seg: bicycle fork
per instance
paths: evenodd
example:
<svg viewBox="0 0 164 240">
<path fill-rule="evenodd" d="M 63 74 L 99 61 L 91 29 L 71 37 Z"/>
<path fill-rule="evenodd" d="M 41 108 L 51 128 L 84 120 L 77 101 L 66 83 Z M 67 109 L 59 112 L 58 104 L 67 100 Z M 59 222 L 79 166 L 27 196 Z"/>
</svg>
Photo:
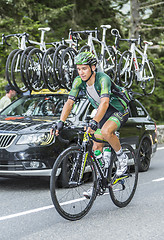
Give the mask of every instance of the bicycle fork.
<svg viewBox="0 0 164 240">
<path fill-rule="evenodd" d="M 78 167 L 80 163 L 79 160 L 81 158 L 77 158 L 73 167 L 73 168 L 70 179 L 69 184 L 69 185 L 73 187 L 81 185 L 84 182 L 82 181 L 84 173 L 87 160 L 88 156 L 88 152 L 85 152 L 85 154 L 83 156 L 81 164 L 79 176 L 77 180 L 76 180 L 75 176 L 76 178 L 78 171 Z"/>
</svg>

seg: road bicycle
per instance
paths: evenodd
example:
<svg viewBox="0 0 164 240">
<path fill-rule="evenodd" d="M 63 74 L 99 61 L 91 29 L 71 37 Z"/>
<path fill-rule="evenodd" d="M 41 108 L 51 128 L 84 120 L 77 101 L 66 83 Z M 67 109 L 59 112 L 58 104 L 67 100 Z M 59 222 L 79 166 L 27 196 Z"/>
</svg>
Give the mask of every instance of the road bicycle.
<svg viewBox="0 0 164 240">
<path fill-rule="evenodd" d="M 147 54 L 147 52 L 148 46 L 153 44 L 152 42 L 144 41 L 142 42 L 145 44 L 144 48 L 142 47 L 141 42 L 141 37 L 137 38 L 139 39 L 126 39 L 130 44 L 130 50 L 124 52 L 121 57 L 119 63 L 118 71 L 119 73 L 119 81 L 121 85 L 127 88 L 130 88 L 135 78 L 135 80 L 137 85 L 141 88 L 144 93 L 144 94 L 149 95 L 153 93 L 155 88 L 156 80 L 155 66 L 152 60 L 148 59 Z M 139 44 L 143 52 L 135 45 Z"/>
<path fill-rule="evenodd" d="M 115 55 L 113 49 L 107 45 L 105 41 L 107 28 L 108 29 L 112 28 L 111 27 L 110 25 L 101 25 L 102 30 L 103 29 L 102 35 L 102 39 L 101 41 L 98 37 L 98 29 L 92 30 L 77 31 L 73 31 L 74 36 L 76 34 L 81 36 L 81 34 L 87 35 L 88 39 L 87 41 L 87 45 L 82 46 L 78 52 L 77 49 L 69 48 L 68 48 L 62 53 L 60 65 L 60 71 L 62 83 L 66 89 L 70 90 L 71 89 L 73 78 L 78 75 L 77 74 L 76 67 L 74 63 L 74 58 L 78 53 L 86 51 L 91 51 L 95 56 L 97 60 L 97 69 L 98 71 L 102 71 L 106 73 L 111 76 L 113 76 L 113 74 L 112 73 L 115 65 L 114 56 Z"/>
<path fill-rule="evenodd" d="M 121 144 L 124 152 L 126 153 L 129 159 L 128 162 L 128 168 L 126 173 L 119 177 L 116 174 L 118 162 L 115 152 L 111 147 L 111 156 L 109 168 L 104 169 L 101 165 L 98 159 L 96 159 L 92 150 L 92 140 L 102 142 L 101 140 L 98 140 L 86 132 L 79 132 L 78 137 L 78 143 L 65 149 L 58 157 L 55 162 L 52 170 L 50 182 L 50 187 L 51 197 L 54 205 L 59 214 L 66 219 L 72 221 L 79 220 L 87 214 L 91 208 L 97 196 L 106 195 L 108 190 L 113 203 L 120 208 L 127 206 L 132 199 L 136 190 L 138 178 L 138 165 L 134 150 L 129 144 L 123 143 Z M 92 188 L 92 196 L 89 198 L 84 197 L 83 193 L 89 189 Z M 106 143 L 108 147 L 110 145 Z M 69 140 L 62 140 L 65 141 Z"/>
<path fill-rule="evenodd" d="M 82 31 L 80 32 L 88 35 L 88 41 L 87 45 L 89 49 L 95 56 L 98 62 L 97 67 L 98 71 L 101 71 L 106 73 L 110 75 L 110 73 L 115 66 L 114 58 L 115 54 L 112 48 L 106 45 L 106 31 L 111 28 L 111 25 L 103 25 L 99 26 L 102 28 L 102 39 L 100 40 L 98 36 L 98 31 L 96 27 L 95 31 L 85 30 L 87 31 Z M 93 37 L 93 32 L 96 35 L 94 36 Z M 81 51 L 83 51 L 83 48 L 81 48 Z M 85 46 L 84 46 L 85 48 L 87 47 Z"/>
</svg>

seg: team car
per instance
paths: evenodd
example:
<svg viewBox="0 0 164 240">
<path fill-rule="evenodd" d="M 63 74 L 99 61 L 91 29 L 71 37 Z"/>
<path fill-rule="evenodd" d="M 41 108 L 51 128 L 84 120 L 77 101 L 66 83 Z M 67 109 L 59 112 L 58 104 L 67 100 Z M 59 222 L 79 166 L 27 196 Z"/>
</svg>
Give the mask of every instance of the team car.
<svg viewBox="0 0 164 240">
<path fill-rule="evenodd" d="M 77 99 L 69 116 L 65 123 L 65 127 L 61 132 L 61 138 L 50 134 L 50 130 L 53 124 L 58 122 L 60 117 L 61 112 L 68 95 L 68 90 L 62 89 L 54 93 L 44 89 L 41 92 L 21 97 L 0 112 L 0 177 L 12 177 L 35 176 L 41 177 L 50 176 L 53 165 L 60 152 L 70 145 L 77 143 L 78 135 L 79 131 L 83 129 L 86 124 L 95 115 L 94 110 L 87 98 L 81 96 Z M 130 116 L 126 124 L 118 132 L 119 137 L 121 142 L 126 142 L 132 145 L 135 150 L 138 159 L 140 171 L 147 171 L 150 165 L 152 154 L 156 152 L 157 146 L 157 142 L 156 127 L 155 123 L 151 118 L 146 110 L 138 100 L 132 100 L 130 103 Z"/>
</svg>

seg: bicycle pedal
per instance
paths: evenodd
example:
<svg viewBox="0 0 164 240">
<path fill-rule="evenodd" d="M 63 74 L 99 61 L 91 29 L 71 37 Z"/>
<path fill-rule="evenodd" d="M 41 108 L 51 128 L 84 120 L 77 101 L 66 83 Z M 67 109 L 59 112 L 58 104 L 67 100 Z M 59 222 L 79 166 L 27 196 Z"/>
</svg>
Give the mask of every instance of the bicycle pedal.
<svg viewBox="0 0 164 240">
<path fill-rule="evenodd" d="M 114 176 L 114 178 L 112 180 L 111 185 L 114 185 L 120 181 L 124 180 L 124 179 L 129 177 L 129 175 L 128 174 L 124 174 L 122 175 L 118 177 L 119 176 Z"/>
</svg>

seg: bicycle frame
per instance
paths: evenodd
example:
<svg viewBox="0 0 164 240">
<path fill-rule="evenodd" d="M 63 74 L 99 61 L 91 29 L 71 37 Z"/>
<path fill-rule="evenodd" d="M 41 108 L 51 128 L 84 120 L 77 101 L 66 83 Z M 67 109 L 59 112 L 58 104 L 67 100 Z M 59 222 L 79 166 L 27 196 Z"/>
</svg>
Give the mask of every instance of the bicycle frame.
<svg viewBox="0 0 164 240">
<path fill-rule="evenodd" d="M 41 30 L 41 35 L 40 42 L 35 41 L 31 40 L 29 40 L 30 45 L 31 44 L 34 44 L 40 46 L 40 50 L 44 52 L 45 52 L 46 48 L 46 44 L 44 40 L 44 38 L 45 32 L 50 31 L 50 28 L 48 27 L 46 28 L 38 28 L 38 30 Z"/>
<path fill-rule="evenodd" d="M 145 45 L 144 50 L 144 52 L 143 52 L 136 47 L 135 42 L 132 42 L 131 44 L 130 51 L 132 54 L 131 61 L 129 69 L 131 70 L 132 66 L 133 63 L 135 69 L 135 73 L 137 77 L 137 81 L 141 81 L 142 82 L 154 77 L 153 73 L 150 67 L 146 52 L 147 52 L 148 45 L 152 45 L 153 43 L 145 41 L 144 40 Z M 151 76 L 144 76 L 144 70 L 143 65 L 144 67 L 145 62 L 147 63 L 149 70 L 151 74 Z M 137 58 L 136 51 L 142 58 L 142 62 L 140 68 L 139 66 Z"/>
<path fill-rule="evenodd" d="M 91 148 L 89 141 L 92 137 L 91 135 L 86 132 L 85 131 L 83 139 L 82 146 L 80 146 L 82 149 L 84 153 L 82 159 L 81 167 L 78 182 L 73 182 L 72 180 L 74 177 L 75 172 L 76 174 L 76 169 L 78 165 L 78 161 L 77 160 L 72 171 L 72 173 L 70 179 L 70 183 L 72 183 L 74 185 L 81 185 L 82 183 L 83 176 L 85 171 L 87 160 L 88 157 L 90 157 L 95 165 L 96 170 L 98 178 L 100 178 L 104 183 L 106 179 L 106 175 L 108 174 L 108 169 L 104 173 L 99 161 L 95 158 L 94 154 L 91 155 L 90 152 L 92 151 Z"/>
<path fill-rule="evenodd" d="M 113 68 L 114 64 L 115 65 L 111 55 L 109 51 L 105 41 L 106 36 L 106 32 L 108 28 L 109 29 L 112 27 L 109 25 L 101 25 L 101 27 L 103 30 L 102 36 L 102 40 L 100 40 L 96 37 L 98 36 L 94 37 L 92 36 L 92 32 L 89 32 L 88 39 L 88 43 L 87 43 L 90 47 L 90 51 L 94 54 L 98 62 L 98 71 L 99 71 L 103 72 L 105 69 L 105 73 L 106 72 Z M 106 68 L 105 64 L 103 60 L 105 52 L 106 50 L 109 56 L 111 61 L 112 61 L 113 65 L 109 66 L 111 67 Z M 94 42 L 96 42 L 100 44 L 101 45 L 101 49 L 100 56 L 99 58 L 98 55 L 95 49 Z"/>
</svg>

